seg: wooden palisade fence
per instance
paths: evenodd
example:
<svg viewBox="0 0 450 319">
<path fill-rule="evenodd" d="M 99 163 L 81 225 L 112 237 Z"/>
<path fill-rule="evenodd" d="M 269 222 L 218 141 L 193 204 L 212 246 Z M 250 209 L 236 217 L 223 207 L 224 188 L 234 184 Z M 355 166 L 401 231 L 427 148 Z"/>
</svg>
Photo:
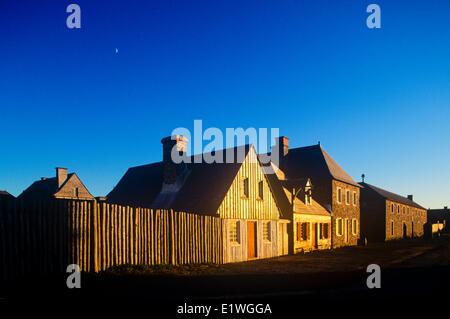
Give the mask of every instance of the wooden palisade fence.
<svg viewBox="0 0 450 319">
<path fill-rule="evenodd" d="M 94 201 L 59 200 L 45 201 L 26 201 L 0 198 L 0 279 L 10 279 L 31 275 L 64 272 L 69 264 L 78 264 L 83 272 L 96 272 L 105 270 L 112 266 L 126 264 L 136 265 L 141 264 L 152 265 L 202 263 L 223 263 L 223 229 L 222 220 L 215 217 L 164 210 L 155 210 L 110 204 Z"/>
</svg>

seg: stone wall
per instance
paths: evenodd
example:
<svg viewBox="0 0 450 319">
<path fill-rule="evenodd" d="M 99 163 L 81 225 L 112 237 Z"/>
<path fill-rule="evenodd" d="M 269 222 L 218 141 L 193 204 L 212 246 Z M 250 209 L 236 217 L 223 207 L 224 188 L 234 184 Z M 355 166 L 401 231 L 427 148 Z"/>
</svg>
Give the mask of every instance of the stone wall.
<svg viewBox="0 0 450 319">
<path fill-rule="evenodd" d="M 332 244 L 333 248 L 348 246 L 357 245 L 360 237 L 360 188 L 352 185 L 335 180 L 332 180 L 332 210 L 333 214 L 332 221 Z M 343 229 L 341 236 L 337 232 L 337 224 L 339 219 L 342 219 Z M 346 196 L 348 190 L 350 193 L 350 201 L 346 202 Z M 341 190 L 341 199 L 339 202 L 338 194 L 340 188 Z M 353 220 L 356 219 L 356 229 L 354 226 Z M 353 197 L 356 194 L 356 201 L 354 204 Z"/>
<path fill-rule="evenodd" d="M 386 200 L 386 204 L 385 235 L 386 233 L 385 239 L 388 240 L 398 239 L 406 237 L 408 238 L 413 237 L 422 237 L 424 234 L 424 225 L 427 221 L 427 215 L 426 210 L 388 200 Z"/>
</svg>

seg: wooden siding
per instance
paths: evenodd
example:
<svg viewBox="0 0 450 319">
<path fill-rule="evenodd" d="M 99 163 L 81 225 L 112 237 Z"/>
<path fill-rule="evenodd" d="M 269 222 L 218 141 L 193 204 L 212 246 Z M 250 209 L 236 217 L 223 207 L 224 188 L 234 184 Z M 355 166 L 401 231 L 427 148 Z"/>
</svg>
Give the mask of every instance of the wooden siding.
<svg viewBox="0 0 450 319">
<path fill-rule="evenodd" d="M 294 225 L 293 229 L 294 243 L 294 252 L 305 252 L 317 249 L 331 249 L 331 216 L 312 215 L 300 214 L 294 214 Z M 312 228 L 314 223 L 319 224 L 321 223 L 328 224 L 328 238 L 318 239 L 317 248 L 313 246 L 313 240 L 312 235 L 313 233 Z M 297 240 L 297 223 L 309 223 L 309 230 L 310 238 L 307 240 Z"/>
<path fill-rule="evenodd" d="M 279 210 L 276 203 L 266 178 L 258 161 L 256 153 L 252 147 L 247 155 L 232 184 L 218 210 L 218 213 L 221 218 L 244 219 L 267 220 L 278 220 L 280 216 Z M 249 196 L 245 199 L 242 189 L 241 182 L 244 178 L 248 178 L 249 182 Z M 263 180 L 263 199 L 259 199 L 258 192 L 258 182 Z"/>
<path fill-rule="evenodd" d="M 223 254 L 225 263 L 232 262 L 248 261 L 247 254 L 247 235 L 247 220 L 243 219 L 223 219 L 223 234 L 224 250 Z M 273 220 L 251 220 L 257 222 L 257 250 L 255 259 L 275 257 L 279 256 L 278 249 L 278 235 L 279 221 Z M 239 230 L 239 243 L 234 243 L 230 241 L 230 224 L 237 221 Z M 270 241 L 263 241 L 263 222 L 270 222 Z"/>
</svg>

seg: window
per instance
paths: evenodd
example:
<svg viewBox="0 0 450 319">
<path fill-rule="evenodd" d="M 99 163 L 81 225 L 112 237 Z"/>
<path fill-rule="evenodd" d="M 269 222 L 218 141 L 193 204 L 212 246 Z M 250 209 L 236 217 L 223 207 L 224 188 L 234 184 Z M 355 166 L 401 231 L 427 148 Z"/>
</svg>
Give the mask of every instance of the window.
<svg viewBox="0 0 450 319">
<path fill-rule="evenodd" d="M 300 222 L 296 223 L 296 230 L 297 232 L 296 237 L 297 241 L 301 241 L 302 239 L 302 223 L 298 223 Z"/>
<path fill-rule="evenodd" d="M 263 222 L 263 240 L 266 241 L 271 241 L 271 235 L 270 222 Z"/>
<path fill-rule="evenodd" d="M 391 221 L 391 235 L 394 235 L 394 221 Z"/>
<path fill-rule="evenodd" d="M 353 192 L 353 205 L 356 206 L 357 204 L 357 196 L 356 192 Z"/>
<path fill-rule="evenodd" d="M 73 191 L 73 197 L 79 197 L 79 189 L 78 188 L 74 188 Z"/>
<path fill-rule="evenodd" d="M 353 235 L 357 235 L 358 231 L 357 230 L 358 224 L 357 219 L 353 218 L 355 219 L 352 219 L 352 233 Z"/>
<path fill-rule="evenodd" d="M 391 204 L 391 212 L 394 212 L 394 204 Z"/>
<path fill-rule="evenodd" d="M 350 192 L 348 189 L 346 192 L 346 204 L 349 205 L 350 203 Z"/>
<path fill-rule="evenodd" d="M 343 234 L 343 220 L 340 218 L 339 217 L 336 221 L 336 235 L 338 236 L 342 236 Z"/>
<path fill-rule="evenodd" d="M 400 205 L 397 205 L 397 213 L 400 213 Z"/>
<path fill-rule="evenodd" d="M 231 221 L 230 224 L 229 232 L 230 234 L 230 242 L 239 244 L 240 242 L 240 231 L 239 222 L 237 221 Z"/>
<path fill-rule="evenodd" d="M 264 196 L 264 186 L 263 181 L 259 181 L 258 184 L 258 195 L 259 199 L 261 199 L 262 200 Z"/>
<path fill-rule="evenodd" d="M 309 223 L 304 223 L 298 222 L 297 225 L 297 241 L 301 241 L 306 240 L 308 239 L 309 227 Z"/>
<path fill-rule="evenodd" d="M 337 200 L 340 204 L 342 201 L 342 192 L 341 188 L 337 188 Z"/>
<path fill-rule="evenodd" d="M 324 224 L 323 225 L 323 232 L 324 238 L 329 238 L 329 225 L 330 224 L 326 223 Z"/>
<path fill-rule="evenodd" d="M 319 239 L 324 239 L 324 225 L 326 224 L 320 223 L 319 226 Z"/>
<path fill-rule="evenodd" d="M 406 212 L 406 208 L 404 206 L 403 208 L 403 214 L 407 213 Z"/>
<path fill-rule="evenodd" d="M 308 240 L 309 238 L 309 223 L 302 223 L 302 239 L 304 240 Z"/>
<path fill-rule="evenodd" d="M 247 178 L 243 178 L 241 182 L 241 196 L 244 198 L 249 198 L 249 179 Z"/>
</svg>

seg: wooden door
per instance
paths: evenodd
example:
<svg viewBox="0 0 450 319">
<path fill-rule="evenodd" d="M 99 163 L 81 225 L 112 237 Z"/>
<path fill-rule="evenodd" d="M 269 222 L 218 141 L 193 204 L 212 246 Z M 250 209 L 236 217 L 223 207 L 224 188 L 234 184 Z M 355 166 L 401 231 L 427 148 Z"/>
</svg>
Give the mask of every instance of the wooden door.
<svg viewBox="0 0 450 319">
<path fill-rule="evenodd" d="M 256 230 L 257 225 L 256 222 L 252 221 L 247 221 L 247 241 L 248 259 L 252 258 L 256 258 L 257 249 L 256 244 L 257 246 L 257 228 Z"/>
</svg>

